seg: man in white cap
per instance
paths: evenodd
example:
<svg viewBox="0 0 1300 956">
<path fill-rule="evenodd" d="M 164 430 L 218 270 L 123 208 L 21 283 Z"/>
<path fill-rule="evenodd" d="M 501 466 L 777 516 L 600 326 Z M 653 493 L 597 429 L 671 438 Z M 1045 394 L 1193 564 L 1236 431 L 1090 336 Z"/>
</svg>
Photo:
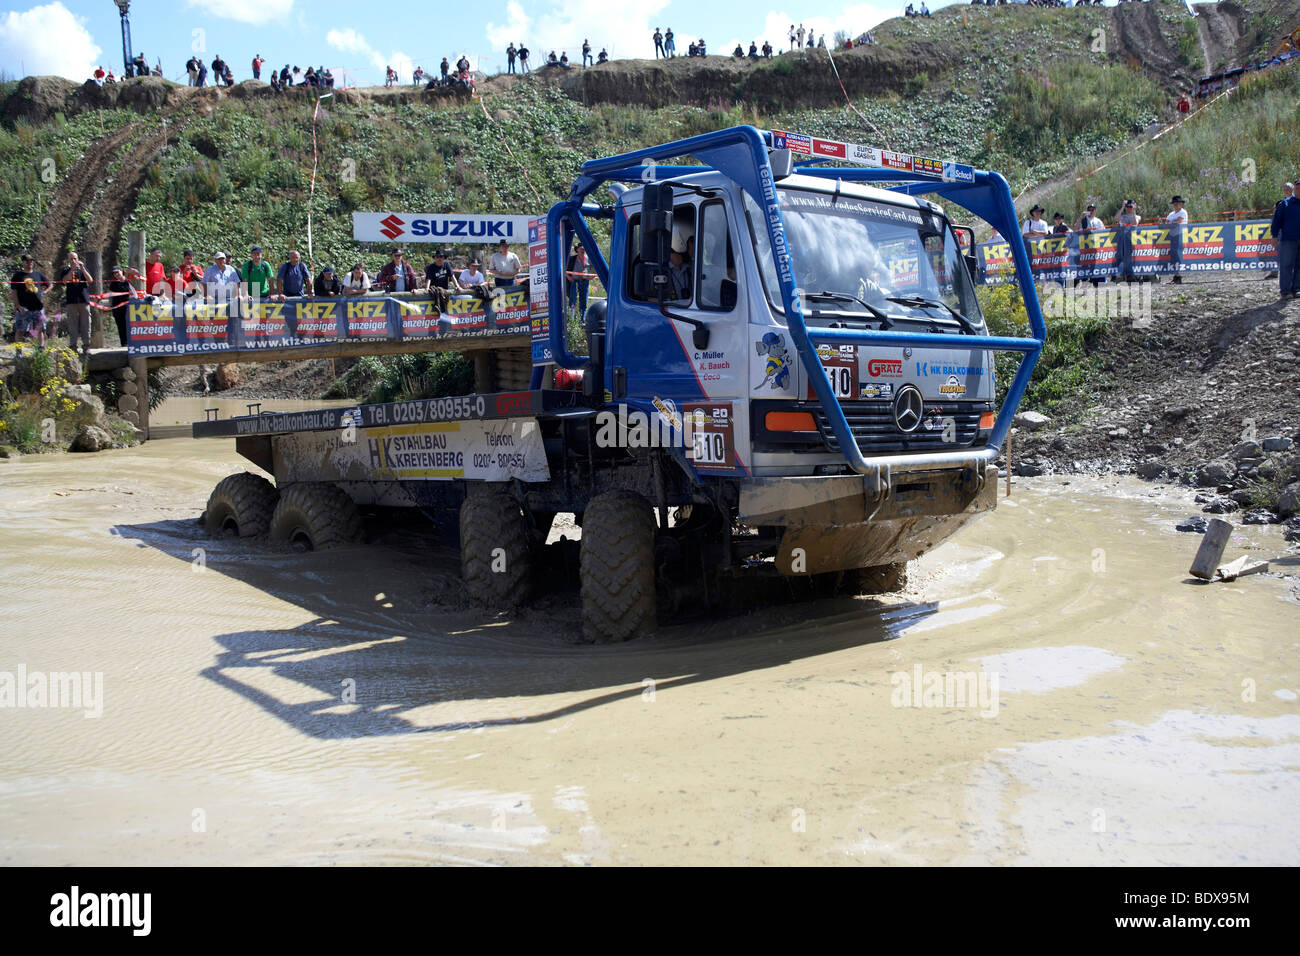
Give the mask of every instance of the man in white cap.
<svg viewBox="0 0 1300 956">
<path fill-rule="evenodd" d="M 209 302 L 219 303 L 228 301 L 240 283 L 239 273 L 228 264 L 228 256 L 221 250 L 213 255 L 213 264 L 205 271 L 203 280 L 207 298 Z"/>
<path fill-rule="evenodd" d="M 1188 221 L 1188 214 L 1184 208 L 1184 199 L 1179 195 L 1174 195 L 1171 202 L 1173 208 L 1166 218 L 1166 222 L 1169 230 L 1170 250 L 1170 261 L 1174 274 L 1172 282 L 1176 284 L 1181 284 L 1183 231 Z"/>
</svg>

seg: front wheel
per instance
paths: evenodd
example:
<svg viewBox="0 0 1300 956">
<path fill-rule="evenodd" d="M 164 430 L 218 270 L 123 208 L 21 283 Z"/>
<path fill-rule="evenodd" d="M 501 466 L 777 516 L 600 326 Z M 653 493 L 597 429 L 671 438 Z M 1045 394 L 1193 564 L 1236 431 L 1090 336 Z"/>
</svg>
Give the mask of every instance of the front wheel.
<svg viewBox="0 0 1300 956">
<path fill-rule="evenodd" d="M 470 599 L 492 608 L 519 606 L 531 596 L 533 580 L 533 533 L 518 501 L 506 491 L 493 491 L 472 494 L 465 498 L 460 511 L 460 545 L 463 582 Z"/>
<path fill-rule="evenodd" d="M 203 517 L 205 528 L 211 535 L 232 534 L 241 537 L 254 537 L 267 533 L 277 502 L 277 490 L 266 478 L 247 472 L 229 475 L 217 484 L 210 496 Z"/>
<path fill-rule="evenodd" d="M 841 587 L 847 594 L 871 595 L 902 591 L 907 585 L 907 562 L 897 562 L 889 564 L 846 570 L 843 574 Z"/>
<path fill-rule="evenodd" d="M 580 557 L 580 575 L 584 636 L 592 642 L 622 641 L 651 633 L 656 629 L 655 550 L 656 526 L 652 507 L 646 499 L 635 493 L 621 490 L 602 493 L 592 499 L 584 513 Z"/>
</svg>

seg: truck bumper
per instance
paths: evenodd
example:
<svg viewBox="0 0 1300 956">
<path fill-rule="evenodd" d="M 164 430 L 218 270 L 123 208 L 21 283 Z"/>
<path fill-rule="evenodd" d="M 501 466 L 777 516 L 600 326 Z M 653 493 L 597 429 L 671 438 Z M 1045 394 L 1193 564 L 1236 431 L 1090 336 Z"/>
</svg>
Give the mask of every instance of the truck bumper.
<svg viewBox="0 0 1300 956">
<path fill-rule="evenodd" d="M 742 484 L 738 519 L 748 525 L 776 527 L 781 531 L 776 566 L 784 573 L 793 575 L 826 572 L 909 561 L 933 549 L 977 514 L 996 508 L 997 468 L 974 458 L 967 467 L 932 470 L 908 470 L 880 482 L 870 475 L 759 478 Z"/>
</svg>

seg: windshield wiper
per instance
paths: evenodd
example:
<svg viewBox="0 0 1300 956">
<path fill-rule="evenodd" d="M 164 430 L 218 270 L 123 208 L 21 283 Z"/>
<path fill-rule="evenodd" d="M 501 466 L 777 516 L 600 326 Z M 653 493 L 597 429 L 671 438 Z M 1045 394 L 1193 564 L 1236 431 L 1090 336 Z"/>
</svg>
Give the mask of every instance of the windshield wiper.
<svg viewBox="0 0 1300 956">
<path fill-rule="evenodd" d="M 885 312 L 854 295 L 846 293 L 826 290 L 821 292 L 804 292 L 806 298 L 816 300 L 820 299 L 835 301 L 850 301 L 858 303 L 880 321 L 882 330 L 887 330 L 892 326 L 893 322 Z"/>
<path fill-rule="evenodd" d="M 916 295 L 911 296 L 892 296 L 886 297 L 888 301 L 911 307 L 920 307 L 941 308 L 947 310 L 967 334 L 977 334 L 975 327 L 965 315 L 941 299 L 932 299 Z"/>
</svg>

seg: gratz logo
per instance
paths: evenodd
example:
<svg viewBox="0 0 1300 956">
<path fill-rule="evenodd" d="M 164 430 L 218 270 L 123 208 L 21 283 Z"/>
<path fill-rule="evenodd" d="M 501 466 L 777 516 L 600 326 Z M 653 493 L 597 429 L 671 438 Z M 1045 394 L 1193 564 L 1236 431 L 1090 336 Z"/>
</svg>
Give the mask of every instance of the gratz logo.
<svg viewBox="0 0 1300 956">
<path fill-rule="evenodd" d="M 380 222 L 383 227 L 380 232 L 387 237 L 394 240 L 401 236 L 404 231 L 405 222 L 394 214 L 390 214 Z"/>
<path fill-rule="evenodd" d="M 883 359 L 873 359 L 868 362 L 868 374 L 870 378 L 897 377 L 902 375 L 903 367 L 903 360 Z"/>
<path fill-rule="evenodd" d="M 516 392 L 499 395 L 496 400 L 496 407 L 499 414 L 506 415 L 530 411 L 531 406 L 531 394 L 527 392 Z"/>
</svg>

